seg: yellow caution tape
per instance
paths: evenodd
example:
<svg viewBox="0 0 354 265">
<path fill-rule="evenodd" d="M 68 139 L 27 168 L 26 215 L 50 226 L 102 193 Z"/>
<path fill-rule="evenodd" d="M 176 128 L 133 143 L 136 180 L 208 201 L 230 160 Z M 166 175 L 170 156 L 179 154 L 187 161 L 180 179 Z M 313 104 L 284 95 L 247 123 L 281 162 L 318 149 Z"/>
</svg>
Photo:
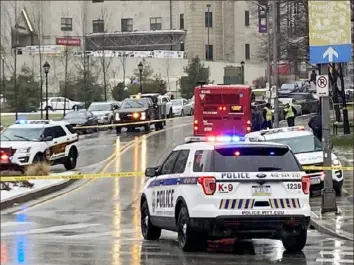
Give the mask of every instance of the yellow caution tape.
<svg viewBox="0 0 354 265">
<path fill-rule="evenodd" d="M 1 176 L 0 178 L 0 182 L 20 181 L 37 180 L 60 180 L 81 179 L 85 179 L 106 178 L 114 178 L 135 177 L 144 176 L 144 172 L 120 172 L 116 173 L 112 173 L 90 174 L 84 174 L 62 175 L 58 175 L 36 176 Z"/>
<path fill-rule="evenodd" d="M 77 126 L 73 128 L 76 129 L 81 129 L 98 128 L 105 128 L 120 127 L 136 125 L 140 125 L 149 124 L 147 123 L 153 124 L 158 122 L 165 121 L 174 120 L 182 118 L 183 117 L 175 117 L 173 118 L 162 119 L 156 120 L 136 121 L 134 121 L 127 123 L 108 124 L 104 125 L 83 126 Z"/>
<path fill-rule="evenodd" d="M 354 169 L 354 167 L 350 167 L 336 166 L 327 167 L 315 166 L 303 166 L 302 168 L 305 170 L 336 170 L 353 171 Z"/>
</svg>

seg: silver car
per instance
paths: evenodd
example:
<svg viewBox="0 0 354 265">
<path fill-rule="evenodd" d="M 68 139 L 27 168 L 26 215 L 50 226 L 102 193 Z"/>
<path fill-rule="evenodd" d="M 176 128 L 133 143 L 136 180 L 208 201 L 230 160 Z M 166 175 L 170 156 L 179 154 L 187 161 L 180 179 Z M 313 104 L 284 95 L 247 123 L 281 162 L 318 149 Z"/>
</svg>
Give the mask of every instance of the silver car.
<svg viewBox="0 0 354 265">
<path fill-rule="evenodd" d="M 119 107 L 118 103 L 108 102 L 92 102 L 89 107 L 88 110 L 98 117 L 98 121 L 100 125 L 113 124 L 114 122 L 114 110 L 119 108 Z"/>
<path fill-rule="evenodd" d="M 172 106 L 173 112 L 175 116 L 179 116 L 192 115 L 191 105 L 190 105 L 186 99 L 176 99 L 172 100 Z"/>
</svg>

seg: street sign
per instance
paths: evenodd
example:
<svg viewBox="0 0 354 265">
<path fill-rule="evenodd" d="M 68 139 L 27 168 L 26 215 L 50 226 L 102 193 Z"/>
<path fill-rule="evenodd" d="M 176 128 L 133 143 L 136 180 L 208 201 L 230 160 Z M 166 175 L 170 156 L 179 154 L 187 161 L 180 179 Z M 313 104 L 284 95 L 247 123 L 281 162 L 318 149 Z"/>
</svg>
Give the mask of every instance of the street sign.
<svg viewBox="0 0 354 265">
<path fill-rule="evenodd" d="M 323 64 L 334 63 L 349 62 L 352 60 L 351 27 L 351 14 L 350 1 L 344 1 L 334 0 L 328 1 L 308 0 L 309 20 L 309 28 L 310 62 L 312 64 Z"/>
<path fill-rule="evenodd" d="M 316 78 L 316 92 L 319 97 L 325 97 L 329 96 L 329 88 L 328 75 L 318 75 Z"/>
<path fill-rule="evenodd" d="M 277 98 L 277 87 L 276 86 L 272 86 L 271 89 L 271 98 L 273 99 Z"/>
</svg>

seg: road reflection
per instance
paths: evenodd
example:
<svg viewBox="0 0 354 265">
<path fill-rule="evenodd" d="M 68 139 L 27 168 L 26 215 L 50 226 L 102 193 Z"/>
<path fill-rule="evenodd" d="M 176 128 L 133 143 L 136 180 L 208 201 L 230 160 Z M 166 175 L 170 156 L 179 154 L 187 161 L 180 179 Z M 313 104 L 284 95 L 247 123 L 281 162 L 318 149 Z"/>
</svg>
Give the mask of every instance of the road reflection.
<svg viewBox="0 0 354 265">
<path fill-rule="evenodd" d="M 121 265 L 121 255 L 120 257 L 121 249 L 121 209 L 120 186 L 120 178 L 115 178 L 113 188 L 113 204 L 114 208 L 113 213 L 113 236 L 112 259 L 112 265 Z M 115 172 L 120 172 L 121 168 L 121 164 L 120 149 L 121 148 L 120 137 L 117 137 L 116 141 L 115 156 L 116 154 L 115 165 Z"/>
</svg>

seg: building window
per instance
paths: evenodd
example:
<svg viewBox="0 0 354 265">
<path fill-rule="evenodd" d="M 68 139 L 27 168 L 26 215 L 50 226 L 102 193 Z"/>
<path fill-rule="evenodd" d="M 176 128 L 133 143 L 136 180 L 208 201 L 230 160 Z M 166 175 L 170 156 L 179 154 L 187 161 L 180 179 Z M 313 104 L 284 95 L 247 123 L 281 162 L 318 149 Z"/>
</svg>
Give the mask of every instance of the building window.
<svg viewBox="0 0 354 265">
<path fill-rule="evenodd" d="M 213 59 L 213 45 L 207 45 L 205 46 L 206 52 L 206 60 L 208 60 L 212 61 Z"/>
<path fill-rule="evenodd" d="M 72 18 L 61 18 L 61 30 L 64 31 L 72 31 Z"/>
<path fill-rule="evenodd" d="M 180 14 L 180 29 L 184 29 L 184 14 Z"/>
<path fill-rule="evenodd" d="M 151 17 L 150 20 L 150 30 L 162 30 L 162 18 L 160 17 Z"/>
<path fill-rule="evenodd" d="M 246 60 L 250 60 L 250 44 L 245 44 L 245 58 Z"/>
<path fill-rule="evenodd" d="M 249 11 L 245 11 L 245 26 L 250 26 L 250 15 Z"/>
<path fill-rule="evenodd" d="M 213 18 L 212 20 L 213 16 L 212 18 L 212 12 L 205 12 L 205 27 L 212 27 L 213 23 Z"/>
<path fill-rule="evenodd" d="M 92 0 L 92 3 L 100 3 L 104 2 L 104 0 Z"/>
<path fill-rule="evenodd" d="M 92 21 L 93 33 L 103 33 L 104 31 L 104 21 L 100 19 L 98 20 L 94 20 Z"/>
<path fill-rule="evenodd" d="M 126 19 L 121 19 L 121 32 L 132 32 L 133 30 L 133 19 L 131 18 L 124 18 Z"/>
</svg>

